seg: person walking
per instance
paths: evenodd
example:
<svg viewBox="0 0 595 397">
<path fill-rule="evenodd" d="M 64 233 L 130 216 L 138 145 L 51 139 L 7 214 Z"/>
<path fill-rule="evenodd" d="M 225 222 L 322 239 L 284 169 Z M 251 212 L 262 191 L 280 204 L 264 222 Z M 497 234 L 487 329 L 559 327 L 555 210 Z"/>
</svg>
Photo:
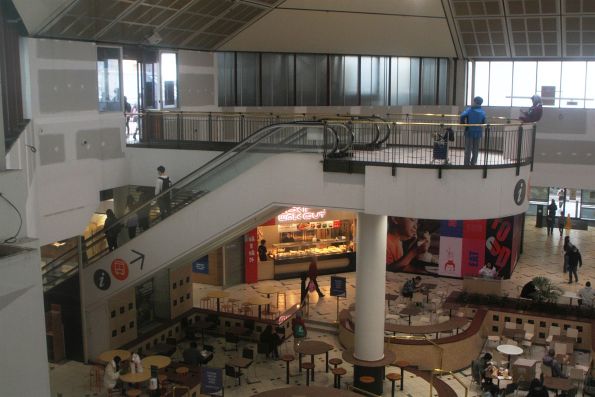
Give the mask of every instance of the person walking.
<svg viewBox="0 0 595 397">
<path fill-rule="evenodd" d="M 554 199 L 552 199 L 550 204 L 548 205 L 547 210 L 546 224 L 547 228 L 547 235 L 553 235 L 553 231 L 555 220 L 555 215 L 557 210 L 557 206 Z"/>
<path fill-rule="evenodd" d="M 155 190 L 155 196 L 157 196 L 171 187 L 171 181 L 169 177 L 165 173 L 166 170 L 164 166 L 160 165 L 157 169 L 158 173 L 158 177 L 156 181 Z M 160 215 L 163 220 L 169 215 L 171 207 L 171 202 L 169 194 L 165 194 L 157 199 L 158 206 L 160 210 Z"/>
<path fill-rule="evenodd" d="M 136 235 L 136 231 L 139 223 L 138 213 L 133 213 L 139 204 L 137 203 L 132 195 L 128 195 L 127 198 L 126 209 L 128 216 L 126 222 L 126 227 L 127 225 L 129 239 L 133 239 Z"/>
<path fill-rule="evenodd" d="M 582 267 L 582 258 L 580 252 L 577 247 L 573 245 L 569 250 L 568 257 L 568 262 L 569 284 L 573 283 L 572 282 L 572 275 L 574 275 L 575 280 L 578 284 L 578 278 L 577 273 L 578 267 Z"/>
<path fill-rule="evenodd" d="M 464 135 L 465 139 L 464 160 L 464 165 L 477 165 L 479 148 L 483 130 L 483 126 L 477 125 L 471 126 L 465 127 L 465 131 Z M 477 96 L 473 100 L 472 106 L 467 108 L 460 116 L 460 124 L 485 124 L 486 120 L 486 116 L 485 112 L 481 107 L 483 100 L 481 97 Z"/>
<path fill-rule="evenodd" d="M 565 224 L 565 218 L 564 213 L 562 210 L 558 219 L 558 230 L 559 228 L 560 237 L 564 236 L 563 235 L 564 228 Z"/>
<path fill-rule="evenodd" d="M 325 296 L 320 289 L 318 284 L 317 281 L 318 272 L 317 263 L 317 259 L 316 257 L 312 257 L 309 267 L 308 274 L 310 280 L 308 285 L 309 285 L 308 289 L 309 289 L 311 293 L 314 287 L 319 296 L 321 298 Z"/>
<path fill-rule="evenodd" d="M 108 209 L 106 212 L 106 218 L 103 229 L 105 234 L 108 246 L 109 251 L 113 251 L 118 248 L 118 235 L 122 227 L 112 210 Z"/>
</svg>

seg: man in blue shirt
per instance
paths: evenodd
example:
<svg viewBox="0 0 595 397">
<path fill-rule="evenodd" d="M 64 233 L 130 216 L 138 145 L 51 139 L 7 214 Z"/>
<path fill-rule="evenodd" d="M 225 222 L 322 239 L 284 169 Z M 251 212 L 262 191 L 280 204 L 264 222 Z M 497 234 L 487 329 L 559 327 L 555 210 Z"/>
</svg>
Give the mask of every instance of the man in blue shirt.
<svg viewBox="0 0 595 397">
<path fill-rule="evenodd" d="M 477 161 L 479 148 L 483 127 L 481 126 L 470 126 L 465 128 L 465 140 L 464 165 L 476 165 Z M 474 98 L 472 106 L 467 108 L 460 116 L 460 124 L 485 124 L 486 120 L 486 115 L 484 111 L 481 107 L 483 100 L 480 96 Z"/>
</svg>

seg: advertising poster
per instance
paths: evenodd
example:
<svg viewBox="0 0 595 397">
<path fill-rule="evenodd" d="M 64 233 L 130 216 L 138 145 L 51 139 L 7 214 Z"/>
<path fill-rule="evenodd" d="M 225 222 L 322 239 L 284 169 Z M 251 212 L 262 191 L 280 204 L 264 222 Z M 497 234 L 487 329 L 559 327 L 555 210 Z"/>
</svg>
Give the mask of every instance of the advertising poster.
<svg viewBox="0 0 595 397">
<path fill-rule="evenodd" d="M 247 233 L 244 238 L 244 247 L 245 269 L 245 282 L 249 284 L 254 283 L 258 281 L 258 257 L 257 250 L 258 246 L 257 229 L 255 228 Z"/>
<path fill-rule="evenodd" d="M 208 255 L 206 255 L 192 262 L 192 272 L 197 273 L 204 274 L 208 274 L 209 272 L 209 268 Z"/>
<path fill-rule="evenodd" d="M 479 271 L 485 262 L 485 240 L 486 220 L 465 220 L 463 226 L 462 264 L 462 274 L 466 276 L 477 276 Z"/>
<path fill-rule="evenodd" d="M 477 276 L 480 269 L 488 262 L 492 263 L 496 268 L 500 277 L 509 279 L 519 257 L 522 234 L 522 214 L 512 217 L 483 220 L 430 220 L 388 216 L 386 260 L 387 271 L 423 274 L 436 274 L 441 276 L 456 277 Z"/>
<path fill-rule="evenodd" d="M 457 277 L 461 277 L 461 273 L 462 265 L 461 267 L 462 247 L 462 238 L 456 237 L 441 237 L 440 242 L 439 265 L 438 274 L 442 276 Z"/>
</svg>

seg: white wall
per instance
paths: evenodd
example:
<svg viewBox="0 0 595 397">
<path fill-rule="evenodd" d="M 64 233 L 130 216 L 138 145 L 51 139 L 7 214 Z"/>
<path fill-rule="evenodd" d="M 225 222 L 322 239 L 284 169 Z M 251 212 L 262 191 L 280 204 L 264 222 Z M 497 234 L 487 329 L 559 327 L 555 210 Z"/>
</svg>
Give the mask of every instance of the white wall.
<svg viewBox="0 0 595 397">
<path fill-rule="evenodd" d="M 3 197 L 0 197 L 0 242 L 15 236 L 20 237 L 27 236 L 27 218 L 26 205 L 28 193 L 23 170 L 0 170 L 0 192 Z M 20 213 L 23 223 L 20 231 L 17 236 L 20 222 L 18 213 Z M 17 209 L 13 208 L 5 199 L 9 200 Z"/>
<path fill-rule="evenodd" d="M 11 256 L 0 257 L 0 269 L 2 276 L 0 280 L 0 333 L 2 340 L 0 347 L 0 365 L 2 396 L 9 397 L 32 396 L 50 396 L 49 373 L 46 342 L 43 302 L 43 293 L 39 266 L 40 256 L 38 249 L 30 249 Z M 6 245 L 0 246 L 0 250 L 5 249 Z"/>
</svg>

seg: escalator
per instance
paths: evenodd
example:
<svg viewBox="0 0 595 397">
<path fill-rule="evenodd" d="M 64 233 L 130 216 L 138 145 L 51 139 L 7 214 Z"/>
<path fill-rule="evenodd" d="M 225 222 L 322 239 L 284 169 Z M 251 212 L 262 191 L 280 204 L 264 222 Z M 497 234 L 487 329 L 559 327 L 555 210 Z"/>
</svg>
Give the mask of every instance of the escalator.
<svg viewBox="0 0 595 397">
<path fill-rule="evenodd" d="M 186 218 L 184 209 L 192 206 L 204 196 L 208 196 L 241 174 L 270 157 L 282 153 L 316 153 L 315 158 L 320 161 L 320 153 L 337 154 L 349 147 L 353 141 L 353 137 L 341 123 L 314 122 L 295 122 L 275 124 L 261 129 L 228 151 L 218 156 L 176 183 L 168 190 L 119 219 L 117 224 L 111 227 L 123 228 L 130 216 L 142 216 L 155 211 L 156 203 L 163 200 L 169 201 L 171 208 L 169 218 Z M 193 256 L 224 244 L 226 239 L 233 237 L 255 226 L 255 222 L 268 219 L 285 207 L 278 205 L 256 210 L 230 224 L 223 233 L 213 236 L 194 247 L 180 246 L 164 257 L 149 254 L 146 249 L 145 240 L 150 241 L 157 246 L 165 244 L 169 247 L 176 247 L 177 234 L 189 235 L 183 229 L 163 231 L 171 228 L 172 222 L 165 221 L 159 216 L 150 217 L 149 229 L 113 252 L 108 251 L 103 230 L 80 243 L 79 248 L 67 252 L 42 268 L 44 289 L 48 291 L 78 273 L 78 263 L 82 261 L 85 275 L 91 269 L 105 268 L 105 273 L 93 270 L 97 279 L 107 280 L 108 275 L 111 283 L 113 274 L 105 264 L 111 264 L 115 258 L 135 264 L 128 269 L 136 268 L 137 261 L 152 263 L 158 266 L 166 264 L 183 255 Z M 195 222 L 202 222 L 204 213 L 198 215 Z M 143 264 L 142 274 L 150 267 Z M 157 235 L 163 237 L 159 239 L 150 238 Z M 144 259 L 133 260 L 145 255 Z"/>
</svg>

